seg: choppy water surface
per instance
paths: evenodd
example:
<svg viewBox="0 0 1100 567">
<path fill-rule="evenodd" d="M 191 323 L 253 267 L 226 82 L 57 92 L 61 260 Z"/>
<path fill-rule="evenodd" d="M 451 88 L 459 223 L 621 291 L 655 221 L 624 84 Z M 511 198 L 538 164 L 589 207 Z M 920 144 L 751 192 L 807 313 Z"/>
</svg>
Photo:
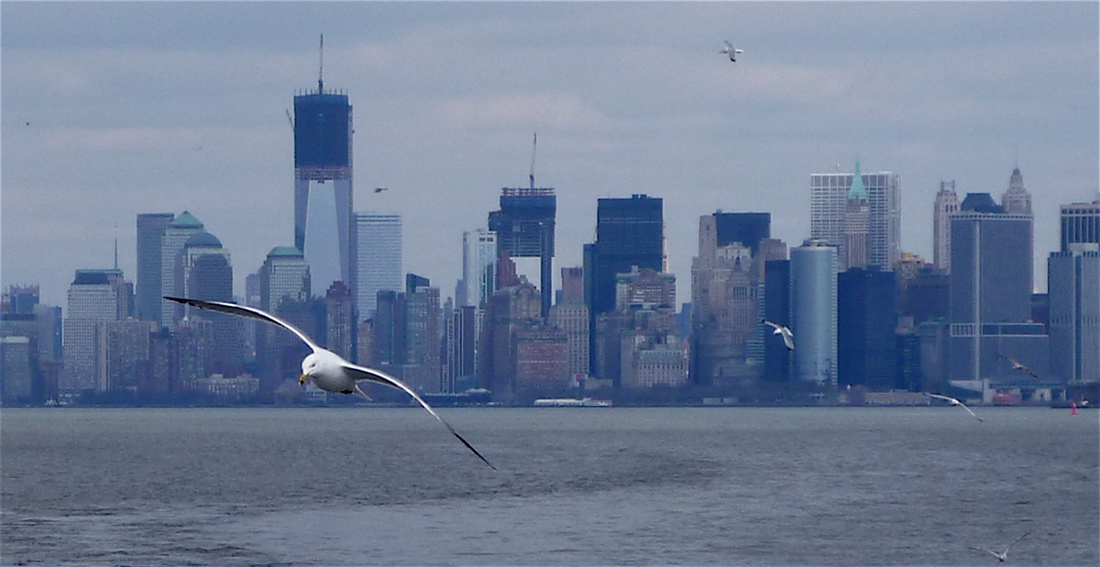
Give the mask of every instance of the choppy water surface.
<svg viewBox="0 0 1100 567">
<path fill-rule="evenodd" d="M 1014 408 L 979 408 L 984 424 L 956 408 L 649 408 L 443 409 L 441 413 L 501 470 L 491 471 L 424 412 L 416 409 L 5 409 L 0 415 L 0 562 L 4 565 L 681 565 L 993 565 L 998 560 L 972 546 L 1000 548 L 1029 529 L 1031 534 L 1011 549 L 1008 563 L 1024 565 L 1098 565 L 1100 541 L 1100 412 Z"/>
</svg>

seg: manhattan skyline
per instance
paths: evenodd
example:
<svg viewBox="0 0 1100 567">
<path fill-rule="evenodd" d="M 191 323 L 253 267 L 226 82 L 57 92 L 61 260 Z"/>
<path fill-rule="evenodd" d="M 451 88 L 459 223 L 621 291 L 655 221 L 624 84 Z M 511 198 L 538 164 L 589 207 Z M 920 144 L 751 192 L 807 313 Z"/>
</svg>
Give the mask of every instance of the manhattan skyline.
<svg viewBox="0 0 1100 567">
<path fill-rule="evenodd" d="M 346 93 L 355 109 L 356 211 L 400 214 L 404 225 L 404 267 L 449 291 L 461 274 L 462 233 L 482 228 L 503 187 L 525 187 L 532 164 L 531 134 L 540 135 L 533 166 L 536 185 L 556 188 L 559 206 L 554 268 L 580 265 L 583 244 L 594 241 L 596 199 L 644 194 L 663 199 L 669 270 L 677 276 L 679 301 L 692 301 L 686 285 L 697 242 L 698 217 L 718 211 L 770 211 L 773 236 L 795 247 L 810 235 L 810 175 L 852 171 L 858 158 L 864 171 L 888 171 L 901 176 L 901 250 L 932 260 L 933 202 L 941 181 L 954 180 L 957 193 L 987 192 L 999 199 L 1017 166 L 1033 199 L 1035 288 L 1045 292 L 1046 255 L 1058 249 L 1058 207 L 1098 198 L 1098 20 L 1096 3 L 880 3 L 732 4 L 327 3 L 161 4 L 3 3 L 2 8 L 2 284 L 40 284 L 42 303 L 62 306 L 75 269 L 111 267 L 117 237 L 120 267 L 131 281 L 137 276 L 134 219 L 141 213 L 192 211 L 232 254 L 235 294 L 244 296 L 244 276 L 257 270 L 273 247 L 293 244 L 293 136 L 285 114 L 295 95 L 314 87 L 319 75 L 318 37 L 325 33 L 325 86 Z M 745 51 L 734 64 L 718 52 L 726 38 Z M 537 281 L 537 260 L 519 270 Z"/>
</svg>

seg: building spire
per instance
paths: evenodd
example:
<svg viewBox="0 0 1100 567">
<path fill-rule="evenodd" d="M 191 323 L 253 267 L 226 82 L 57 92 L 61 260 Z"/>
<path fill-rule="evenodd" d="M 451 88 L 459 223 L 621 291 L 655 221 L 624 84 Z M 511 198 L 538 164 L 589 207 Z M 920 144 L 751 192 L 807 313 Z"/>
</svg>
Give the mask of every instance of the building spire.
<svg viewBox="0 0 1100 567">
<path fill-rule="evenodd" d="M 318 94 L 323 94 L 323 50 L 324 46 L 323 37 L 323 32 L 320 36 L 320 56 L 319 69 L 318 90 Z"/>
<path fill-rule="evenodd" d="M 848 199 L 853 199 L 857 198 L 862 199 L 867 199 L 868 195 L 864 184 L 862 180 L 862 177 L 859 158 L 857 156 L 852 184 L 848 194 Z"/>
<path fill-rule="evenodd" d="M 1030 193 L 1026 190 L 1022 176 L 1018 167 L 1015 167 L 1010 177 L 1009 186 L 1002 198 L 1002 205 L 1007 213 L 1019 213 L 1032 214 L 1031 199 Z"/>
</svg>

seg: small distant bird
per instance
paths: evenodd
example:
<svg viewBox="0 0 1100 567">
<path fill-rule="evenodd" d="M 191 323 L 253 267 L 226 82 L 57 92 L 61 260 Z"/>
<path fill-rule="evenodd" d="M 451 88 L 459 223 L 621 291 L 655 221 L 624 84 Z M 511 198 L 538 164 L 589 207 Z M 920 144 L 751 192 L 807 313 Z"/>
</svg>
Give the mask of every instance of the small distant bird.
<svg viewBox="0 0 1100 567">
<path fill-rule="evenodd" d="M 301 386 L 310 380 L 319 388 L 328 392 L 359 395 L 369 400 L 368 396 L 359 388 L 358 381 L 367 380 L 399 389 L 408 394 L 441 423 L 472 452 L 486 464 L 495 469 L 492 464 L 448 423 L 444 420 L 411 388 L 399 380 L 380 371 L 352 364 L 335 353 L 320 346 L 302 331 L 286 321 L 259 309 L 232 303 L 171 297 L 165 296 L 165 299 L 207 310 L 256 319 L 279 326 L 291 332 L 310 347 L 313 352 L 304 358 L 301 364 L 302 374 L 299 379 Z"/>
<path fill-rule="evenodd" d="M 737 49 L 732 46 L 728 41 L 725 41 L 725 48 L 719 53 L 728 54 L 729 58 L 731 62 L 736 62 L 736 54 L 744 53 L 741 49 Z"/>
<path fill-rule="evenodd" d="M 1000 562 L 1005 562 L 1007 559 L 1007 555 L 1012 546 L 1031 533 L 1030 530 L 1017 538 L 1006 547 L 1004 551 L 999 553 L 986 548 L 976 547 L 972 547 L 972 549 L 988 552 L 997 558 Z"/>
<path fill-rule="evenodd" d="M 1008 361 L 1012 366 L 1012 370 L 1021 370 L 1028 373 L 1034 378 L 1038 378 L 1037 374 L 1030 368 L 1014 359 L 999 354 L 998 356 Z"/>
<path fill-rule="evenodd" d="M 761 318 L 761 322 L 775 329 L 774 330 L 773 334 L 777 334 L 782 335 L 785 344 L 789 351 L 794 351 L 793 335 L 792 331 L 787 327 Z"/>
<path fill-rule="evenodd" d="M 947 396 L 929 393 L 925 392 L 924 395 L 934 398 L 944 400 L 949 402 L 951 406 L 960 406 L 968 412 L 979 421 L 984 421 L 981 417 L 977 416 L 973 411 L 962 402 L 955 398 Z"/>
<path fill-rule="evenodd" d="M 380 193 L 380 192 L 388 190 L 388 187 L 375 187 L 374 189 L 374 193 Z"/>
</svg>

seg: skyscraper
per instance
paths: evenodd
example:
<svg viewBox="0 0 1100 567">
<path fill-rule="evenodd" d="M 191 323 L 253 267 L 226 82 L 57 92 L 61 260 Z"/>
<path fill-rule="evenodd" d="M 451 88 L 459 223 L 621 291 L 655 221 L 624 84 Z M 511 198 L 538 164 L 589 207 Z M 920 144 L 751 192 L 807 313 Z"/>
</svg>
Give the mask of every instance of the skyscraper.
<svg viewBox="0 0 1100 567">
<path fill-rule="evenodd" d="M 611 311 L 615 308 L 616 274 L 631 273 L 632 266 L 651 269 L 658 272 L 664 272 L 664 242 L 663 199 L 636 194 L 629 198 L 603 198 L 598 200 L 596 236 L 592 269 L 594 290 L 591 307 L 593 316 Z"/>
<path fill-rule="evenodd" d="M 2 399 L 5 404 L 26 403 L 30 402 L 33 394 L 34 362 L 32 337 L 22 336 L 0 336 L 0 392 L 2 392 Z"/>
<path fill-rule="evenodd" d="M 105 338 L 101 339 L 104 361 L 101 380 L 101 389 L 107 391 L 137 391 L 149 374 L 151 335 L 157 326 L 154 322 L 132 319 L 104 322 L 100 331 L 105 334 Z"/>
<path fill-rule="evenodd" d="M 160 307 L 160 324 L 174 330 L 176 321 L 181 317 L 184 311 L 182 305 L 161 299 L 160 295 L 182 296 L 184 291 L 180 255 L 186 243 L 191 236 L 203 231 L 204 225 L 188 211 L 184 212 L 170 222 L 166 228 L 161 241 L 160 257 L 161 261 L 161 287 L 158 296 Z"/>
<path fill-rule="evenodd" d="M 765 266 L 764 319 L 790 327 L 791 307 L 790 260 L 786 259 L 766 260 Z M 765 380 L 774 384 L 785 384 L 790 380 L 792 355 L 783 342 L 770 331 L 764 343 L 765 370 L 764 375 Z"/>
<path fill-rule="evenodd" d="M 1061 206 L 1061 251 L 1052 253 L 1048 261 L 1048 286 L 1050 305 L 1050 369 L 1054 376 L 1069 381 L 1082 381 L 1100 377 L 1100 201 L 1090 203 L 1076 203 Z"/>
<path fill-rule="evenodd" d="M 1039 372 L 1047 367 L 1047 348 L 1043 325 L 1031 322 L 1032 268 L 1032 216 L 1027 213 L 1007 213 L 986 193 L 969 193 L 963 201 L 959 212 L 951 216 L 951 264 L 949 317 L 950 327 L 949 350 L 951 379 L 978 380 L 983 378 L 1010 377 L 1011 370 L 998 355 L 1008 356 L 1021 361 Z"/>
<path fill-rule="evenodd" d="M 215 236 L 205 231 L 201 231 L 192 235 L 187 241 L 180 255 L 181 277 L 183 281 L 183 293 L 185 297 L 209 301 L 233 302 L 233 272 L 229 253 Z M 211 366 L 204 368 L 204 375 L 217 372 L 229 376 L 236 376 L 244 350 L 244 321 L 240 317 L 185 307 L 188 316 L 211 322 L 210 333 L 214 341 L 208 347 Z"/>
<path fill-rule="evenodd" d="M 960 210 L 960 204 L 955 189 L 955 180 L 940 182 L 940 189 L 935 198 L 933 225 L 933 236 L 934 240 L 933 263 L 936 268 L 946 273 L 950 273 L 950 216 Z"/>
<path fill-rule="evenodd" d="M 1089 203 L 1074 203 L 1060 206 L 1061 246 L 1061 251 L 1070 251 L 1076 245 L 1095 245 L 1100 244 L 1100 200 Z M 1087 247 L 1082 249 L 1093 249 Z"/>
<path fill-rule="evenodd" d="M 893 270 L 893 265 L 900 256 L 900 179 L 898 174 L 888 172 L 868 173 L 860 172 L 860 176 L 867 195 L 868 207 L 867 245 L 868 265 L 887 271 Z M 811 238 L 824 241 L 838 248 L 839 266 L 845 266 L 847 245 L 845 235 L 848 206 L 848 195 L 853 185 L 855 174 L 843 173 L 811 174 Z M 858 160 L 855 169 L 859 170 Z"/>
<path fill-rule="evenodd" d="M 136 300 L 137 318 L 157 322 L 161 321 L 162 288 L 162 241 L 168 227 L 175 217 L 174 213 L 147 213 L 137 215 L 137 255 Z"/>
<path fill-rule="evenodd" d="M 446 366 L 443 370 L 444 386 L 444 391 L 451 392 L 460 392 L 476 387 L 476 343 L 477 337 L 475 307 L 468 305 L 455 307 L 445 321 L 446 329 L 447 351 Z"/>
<path fill-rule="evenodd" d="M 845 255 L 843 259 L 843 269 L 862 268 L 869 264 L 868 235 L 870 220 L 869 196 L 863 183 L 858 160 L 855 173 L 847 196 L 845 224 Z"/>
<path fill-rule="evenodd" d="M 1031 197 L 1027 190 L 1025 189 L 1022 176 L 1018 167 L 1013 170 L 1010 179 L 1009 186 L 1002 198 L 1002 205 L 1007 213 L 1032 215 Z"/>
<path fill-rule="evenodd" d="M 440 290 L 436 287 L 431 287 L 428 279 L 412 274 L 407 274 L 405 296 L 407 321 L 405 327 L 405 365 L 401 373 L 402 379 L 413 389 L 428 393 L 440 393 L 442 389 L 441 379 L 440 338 Z"/>
<path fill-rule="evenodd" d="M 532 174 L 530 188 L 503 188 L 499 201 L 501 210 L 490 212 L 488 219 L 488 229 L 497 235 L 498 253 L 505 252 L 512 258 L 529 257 L 540 257 L 541 317 L 547 317 L 553 295 L 552 260 L 554 253 L 556 198 L 553 188 L 536 188 Z"/>
<path fill-rule="evenodd" d="M 294 246 L 302 251 L 320 291 L 326 289 L 333 281 L 342 280 L 354 289 L 351 232 L 353 204 L 352 169 L 352 135 L 353 129 L 352 108 L 346 94 L 323 90 L 323 79 L 319 78 L 317 91 L 300 94 L 294 97 L 295 205 Z"/>
<path fill-rule="evenodd" d="M 568 337 L 569 371 L 577 381 L 585 380 L 589 374 L 591 363 L 589 315 L 589 308 L 585 302 L 585 294 L 587 275 L 581 266 L 561 268 L 562 290 L 558 302 L 551 310 L 550 324 L 565 331 Z"/>
<path fill-rule="evenodd" d="M 743 246 L 748 247 L 754 257 L 758 254 L 761 241 L 770 237 L 770 213 L 762 212 L 738 212 L 728 213 L 719 211 L 701 218 L 701 223 L 708 222 L 706 232 L 701 227 L 700 236 L 700 257 L 709 257 L 712 248 L 719 248 L 738 242 Z M 709 234 L 713 229 L 713 235 Z"/>
<path fill-rule="evenodd" d="M 326 317 L 326 348 L 334 352 L 348 360 L 352 360 L 353 331 L 355 324 L 353 315 L 351 295 L 349 290 L 343 282 L 334 282 L 326 292 L 325 301 L 326 307 L 325 311 Z"/>
<path fill-rule="evenodd" d="M 101 365 L 106 354 L 100 347 L 101 341 L 105 342 L 105 330 L 103 324 L 127 317 L 126 305 L 129 289 L 120 270 L 78 269 L 68 292 L 68 306 L 63 324 L 63 352 L 65 368 L 59 384 L 59 390 L 62 395 L 75 396 L 83 392 L 99 389 L 103 376 Z"/>
<path fill-rule="evenodd" d="M 794 337 L 794 356 L 793 379 L 830 387 L 837 386 L 838 370 L 837 344 L 838 322 L 837 249 L 824 241 L 810 239 L 801 246 L 790 250 L 791 310 L 791 327 Z"/>
<path fill-rule="evenodd" d="M 1031 231 L 1032 219 L 1030 215 L 1006 213 L 994 203 L 988 193 L 969 193 L 962 205 L 962 210 L 951 217 L 951 244 L 953 272 L 951 282 L 950 318 L 953 323 L 998 323 L 1027 321 L 1030 316 L 1030 299 L 1032 291 L 1032 271 L 1031 266 L 1032 248 Z"/>
<path fill-rule="evenodd" d="M 1067 381 L 1083 381 L 1096 380 L 1100 375 L 1100 251 L 1095 246 L 1090 250 L 1082 249 L 1052 253 L 1048 261 L 1048 279 L 1050 306 L 1050 369 L 1054 377 Z"/>
<path fill-rule="evenodd" d="M 769 246 L 764 246 L 765 254 L 761 254 L 761 243 L 767 241 L 770 234 L 770 213 L 724 213 L 720 211 L 713 214 L 701 216 L 699 226 L 699 255 L 692 260 L 692 371 L 696 381 L 707 384 L 723 379 L 739 379 L 755 377 L 758 372 L 757 364 L 763 361 L 762 346 L 758 344 L 760 352 L 749 355 L 750 343 L 756 342 L 762 305 L 763 262 Z"/>
<path fill-rule="evenodd" d="M 897 341 L 895 336 L 898 320 L 897 297 L 897 272 L 885 272 L 875 268 L 852 268 L 838 275 L 838 312 L 845 315 L 838 320 L 838 386 L 856 385 L 877 391 L 887 391 L 897 387 Z"/>
<path fill-rule="evenodd" d="M 260 271 L 261 304 L 260 308 L 270 313 L 277 313 L 284 302 L 307 302 L 311 296 L 311 285 L 310 266 L 306 263 L 302 252 L 294 247 L 274 247 L 268 254 Z M 261 373 L 261 389 L 273 390 L 282 378 L 280 374 L 281 362 L 279 354 L 280 347 L 292 340 L 297 341 L 297 337 L 283 337 L 285 332 L 270 325 L 259 325 L 256 330 L 257 336 L 257 357 L 260 361 Z"/>
<path fill-rule="evenodd" d="M 371 318 L 377 306 L 377 293 L 382 290 L 400 291 L 403 287 L 403 246 L 402 223 L 400 214 L 360 212 L 354 215 L 354 235 L 353 239 L 355 263 L 355 277 L 352 291 L 359 320 Z"/>
<path fill-rule="evenodd" d="M 473 306 L 479 311 L 485 308 L 496 289 L 497 243 L 497 233 L 483 229 L 463 232 L 463 269 L 464 305 Z"/>
</svg>

